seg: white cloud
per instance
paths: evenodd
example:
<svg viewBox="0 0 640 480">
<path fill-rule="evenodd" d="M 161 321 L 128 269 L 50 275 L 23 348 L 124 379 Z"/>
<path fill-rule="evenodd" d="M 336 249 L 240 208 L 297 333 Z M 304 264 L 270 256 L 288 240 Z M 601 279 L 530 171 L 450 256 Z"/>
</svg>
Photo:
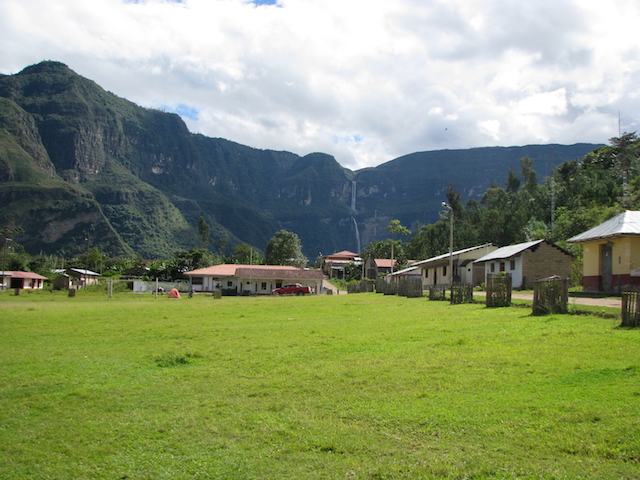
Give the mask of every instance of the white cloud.
<svg viewBox="0 0 640 480">
<path fill-rule="evenodd" d="M 618 110 L 628 131 L 638 125 L 639 98 L 636 87 L 640 74 L 640 46 L 635 32 L 640 16 L 640 6 L 632 0 L 539 0 L 535 2 L 452 0 L 394 0 L 280 0 L 274 5 L 242 0 L 125 1 L 119 0 L 1 0 L 0 5 L 0 73 L 13 73 L 45 59 L 58 60 L 109 90 L 142 105 L 182 112 L 190 130 L 260 148 L 289 150 L 299 154 L 321 151 L 334 155 L 340 163 L 353 169 L 381 163 L 404 154 L 423 150 L 547 142 L 603 142 L 617 134 Z"/>
</svg>

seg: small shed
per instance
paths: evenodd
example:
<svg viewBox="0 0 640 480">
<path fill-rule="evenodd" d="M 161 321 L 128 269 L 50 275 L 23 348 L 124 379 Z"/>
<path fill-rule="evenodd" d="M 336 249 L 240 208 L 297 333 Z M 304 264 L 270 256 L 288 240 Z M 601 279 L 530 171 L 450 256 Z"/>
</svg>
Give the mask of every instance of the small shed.
<svg viewBox="0 0 640 480">
<path fill-rule="evenodd" d="M 377 279 L 379 276 L 388 274 L 393 272 L 396 267 L 398 263 L 396 259 L 382 259 L 378 258 L 368 257 L 365 263 L 364 269 L 365 273 L 365 278 L 373 279 Z"/>
</svg>

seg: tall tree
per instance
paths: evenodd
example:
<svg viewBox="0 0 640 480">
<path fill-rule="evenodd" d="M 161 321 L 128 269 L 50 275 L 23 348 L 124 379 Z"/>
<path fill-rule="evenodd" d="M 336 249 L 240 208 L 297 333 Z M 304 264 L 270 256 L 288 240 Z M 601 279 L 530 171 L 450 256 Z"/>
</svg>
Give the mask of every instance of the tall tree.
<svg viewBox="0 0 640 480">
<path fill-rule="evenodd" d="M 203 216 L 200 216 L 199 219 L 198 231 L 201 238 L 202 244 L 206 248 L 210 242 L 210 227 L 205 220 Z"/>
<path fill-rule="evenodd" d="M 303 255 L 301 243 L 297 234 L 284 230 L 280 230 L 270 239 L 265 249 L 265 253 L 264 260 L 265 264 L 274 265 L 289 265 L 303 267 L 307 265 L 308 259 Z"/>
</svg>

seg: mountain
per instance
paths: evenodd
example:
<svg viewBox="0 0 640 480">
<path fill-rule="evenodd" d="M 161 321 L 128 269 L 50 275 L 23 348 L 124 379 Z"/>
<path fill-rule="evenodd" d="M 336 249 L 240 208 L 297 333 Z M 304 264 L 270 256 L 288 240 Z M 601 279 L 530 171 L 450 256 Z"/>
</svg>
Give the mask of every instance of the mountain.
<svg viewBox="0 0 640 480">
<path fill-rule="evenodd" d="M 201 215 L 210 226 L 212 239 L 226 238 L 228 248 L 243 241 L 261 250 L 276 231 L 283 228 L 299 234 L 306 254 L 311 260 L 321 253 L 358 249 L 376 238 L 386 238 L 386 224 L 396 217 L 405 225 L 424 224 L 437 220 L 440 204 L 451 182 L 465 198 L 479 197 L 492 182 L 503 183 L 509 166 L 517 170 L 520 157 L 530 156 L 540 177 L 547 175 L 555 165 L 584 155 L 598 146 L 590 144 L 486 148 L 413 153 L 376 167 L 351 172 L 327 154 L 315 153 L 301 157 L 289 152 L 255 149 L 222 139 L 190 133 L 178 115 L 138 106 L 107 91 L 58 62 L 47 61 L 27 68 L 15 75 L 0 75 L 0 226 L 21 225 L 25 233 L 16 239 L 31 253 L 75 254 L 94 246 L 113 256 L 140 254 L 144 258 L 170 257 L 174 251 L 201 246 L 197 228 Z"/>
</svg>

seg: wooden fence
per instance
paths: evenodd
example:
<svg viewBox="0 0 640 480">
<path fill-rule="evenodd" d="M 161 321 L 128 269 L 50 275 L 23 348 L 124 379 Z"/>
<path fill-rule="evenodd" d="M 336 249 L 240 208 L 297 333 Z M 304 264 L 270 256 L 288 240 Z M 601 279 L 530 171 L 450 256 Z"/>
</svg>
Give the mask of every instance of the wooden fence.
<svg viewBox="0 0 640 480">
<path fill-rule="evenodd" d="M 351 284 L 347 286 L 348 293 L 359 293 L 374 292 L 376 284 L 373 280 L 363 280 L 360 282 L 355 284 Z"/>
<path fill-rule="evenodd" d="M 621 315 L 622 321 L 621 326 L 626 327 L 636 327 L 640 326 L 640 291 L 628 291 L 622 293 L 622 302 Z"/>
<path fill-rule="evenodd" d="M 534 282 L 533 311 L 533 315 L 543 315 L 557 313 L 568 313 L 568 291 L 570 284 L 570 279 L 566 277 L 553 276 L 547 278 L 536 280 Z"/>
<path fill-rule="evenodd" d="M 423 296 L 422 281 L 420 278 L 404 278 L 399 280 L 397 294 L 409 298 L 417 298 Z"/>
<path fill-rule="evenodd" d="M 436 285 L 430 285 L 429 288 L 429 297 L 428 295 L 429 300 L 446 300 L 446 293 L 447 285 L 438 284 Z"/>
<path fill-rule="evenodd" d="M 474 303 L 473 294 L 473 286 L 470 284 L 464 284 L 462 285 L 454 285 L 451 287 L 451 291 L 450 304 Z"/>
<path fill-rule="evenodd" d="M 491 274 L 487 276 L 486 283 L 486 307 L 505 307 L 511 305 L 512 289 L 512 285 L 511 274 L 505 274 L 501 273 L 499 274 Z"/>
</svg>

